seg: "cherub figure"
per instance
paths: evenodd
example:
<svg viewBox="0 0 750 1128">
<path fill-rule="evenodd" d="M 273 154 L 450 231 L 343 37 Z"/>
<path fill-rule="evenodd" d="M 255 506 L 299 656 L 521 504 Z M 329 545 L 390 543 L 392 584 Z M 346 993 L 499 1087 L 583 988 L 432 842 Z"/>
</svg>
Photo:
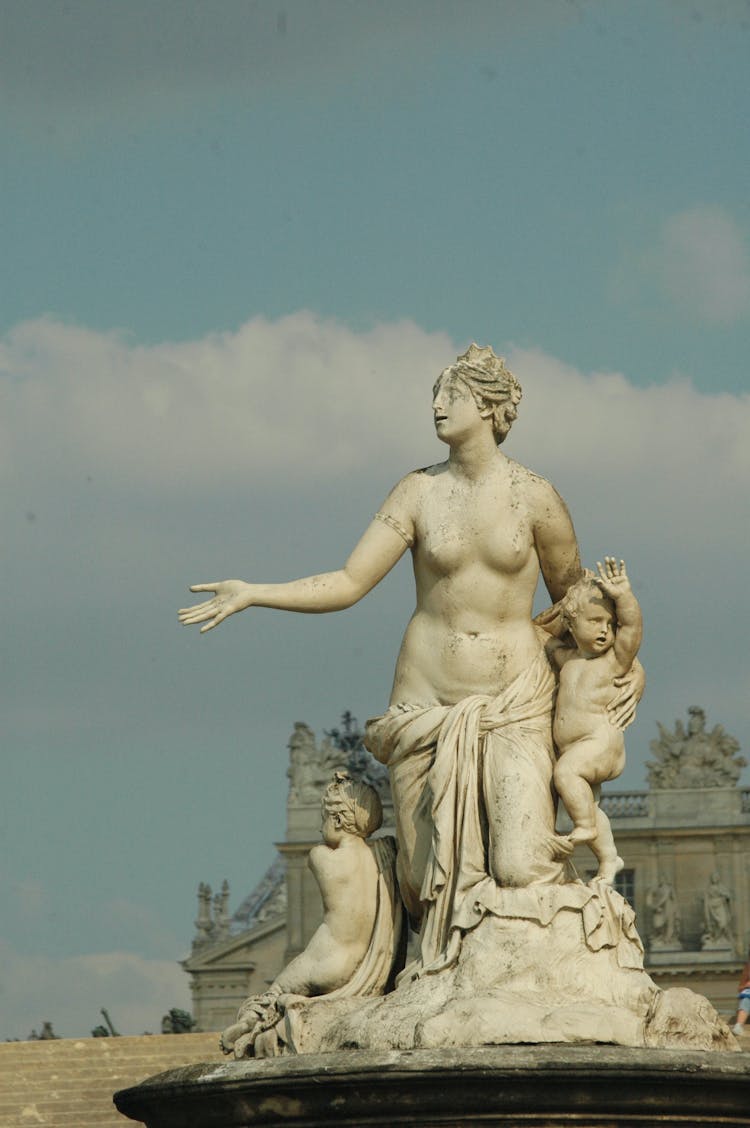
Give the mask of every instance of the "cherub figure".
<svg viewBox="0 0 750 1128">
<path fill-rule="evenodd" d="M 552 733 L 560 755 L 554 771 L 554 784 L 575 826 L 571 834 L 557 841 L 560 853 L 570 853 L 577 843 L 588 843 L 599 861 L 598 879 L 611 884 L 624 863 L 618 855 L 608 818 L 598 805 L 601 784 L 620 775 L 625 765 L 624 733 L 610 722 L 607 708 L 614 694 L 614 679 L 628 673 L 642 641 L 642 619 L 640 607 L 630 587 L 624 562 L 606 556 L 604 566 L 597 561 L 598 577 L 589 572 L 569 589 L 561 605 L 562 618 L 576 646 L 551 648 L 551 655 L 561 671 Z"/>
<path fill-rule="evenodd" d="M 375 994 L 382 991 L 391 972 L 400 942 L 402 913 L 395 883 L 395 844 L 393 838 L 381 838 L 369 844 L 364 840 L 382 824 L 382 804 L 376 791 L 368 785 L 351 779 L 346 772 L 336 771 L 322 798 L 322 843 L 312 847 L 307 861 L 320 887 L 325 917 L 304 950 L 288 964 L 263 995 L 249 997 L 240 1008 L 237 1022 L 221 1033 L 221 1049 L 239 1059 L 250 1051 L 261 1057 L 279 1053 L 275 1028 L 285 1012 L 285 999 L 329 995 L 335 991 L 348 994 Z"/>
</svg>

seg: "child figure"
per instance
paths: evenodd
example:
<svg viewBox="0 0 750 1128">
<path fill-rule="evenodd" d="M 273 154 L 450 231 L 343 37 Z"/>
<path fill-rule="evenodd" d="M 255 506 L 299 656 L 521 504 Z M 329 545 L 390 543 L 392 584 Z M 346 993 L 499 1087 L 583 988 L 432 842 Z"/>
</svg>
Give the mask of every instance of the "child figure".
<svg viewBox="0 0 750 1128">
<path fill-rule="evenodd" d="M 395 843 L 391 837 L 365 842 L 382 824 L 382 804 L 373 787 L 350 778 L 346 772 L 337 771 L 322 798 L 322 842 L 311 849 L 307 861 L 318 883 L 323 900 L 324 918 L 305 948 L 281 972 L 263 995 L 249 997 L 240 1008 L 237 1022 L 221 1033 L 220 1048 L 239 1059 L 249 1052 L 261 1057 L 278 1054 L 274 1027 L 281 1015 L 279 1008 L 282 996 L 315 997 L 342 990 L 349 984 L 353 993 L 377 993 L 382 990 L 393 961 L 393 952 L 398 947 L 401 925 L 401 910 L 396 908 Z M 377 966 L 359 985 L 353 976 L 362 967 L 373 941 L 384 947 L 384 969 L 379 972 Z M 387 913 L 378 887 L 385 873 L 391 874 L 394 904 Z M 375 933 L 378 907 L 387 927 Z"/>
<path fill-rule="evenodd" d="M 551 649 L 551 655 L 561 671 L 552 733 L 560 755 L 554 771 L 554 784 L 575 826 L 571 834 L 558 840 L 559 852 L 569 854 L 577 843 L 587 842 L 600 862 L 596 879 L 611 884 L 625 863 L 618 856 L 608 817 L 597 806 L 601 784 L 620 775 L 625 765 L 624 733 L 609 722 L 607 709 L 614 692 L 613 679 L 627 672 L 637 654 L 642 638 L 642 619 L 640 607 L 630 587 L 624 562 L 606 556 L 604 567 L 597 561 L 598 576 L 589 573 L 569 589 L 561 604 L 562 619 L 576 646 Z"/>
</svg>

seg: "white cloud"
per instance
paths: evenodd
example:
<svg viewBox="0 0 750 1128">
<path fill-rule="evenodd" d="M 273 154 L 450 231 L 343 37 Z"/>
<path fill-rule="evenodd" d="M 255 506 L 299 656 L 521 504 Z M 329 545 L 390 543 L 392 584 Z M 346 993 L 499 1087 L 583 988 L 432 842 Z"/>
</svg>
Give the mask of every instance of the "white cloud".
<svg viewBox="0 0 750 1128">
<path fill-rule="evenodd" d="M 430 384 L 454 348 L 445 334 L 428 334 L 410 322 L 381 326 L 360 334 L 303 312 L 272 322 L 257 317 L 236 331 L 184 344 L 162 344 L 150 348 L 134 346 L 115 334 L 101 334 L 43 318 L 15 328 L 0 346 L 0 382 L 6 407 L 0 425 L 0 463 L 8 473 L 38 458 L 57 473 L 101 473 L 116 483 L 177 490 L 226 481 L 234 475 L 260 475 L 265 483 L 313 471 L 318 476 L 335 475 L 408 450 L 415 418 L 428 419 Z"/>
<path fill-rule="evenodd" d="M 576 508 L 596 498 L 611 498 L 610 508 L 617 512 L 627 500 L 627 509 L 636 508 L 639 527 L 671 540 L 675 530 L 660 528 L 657 519 L 664 504 L 668 506 L 679 535 L 694 536 L 697 522 L 705 533 L 707 527 L 726 525 L 727 538 L 731 541 L 735 514 L 747 511 L 746 489 L 750 483 L 750 395 L 699 393 L 686 377 L 675 376 L 665 384 L 636 388 L 622 373 L 584 373 L 538 350 L 517 350 L 509 354 L 513 366 L 525 379 L 527 389 L 518 426 L 518 438 L 533 465 L 542 459 L 576 482 L 580 494 Z"/>
<path fill-rule="evenodd" d="M 431 386 L 438 372 L 456 355 L 457 347 L 444 333 L 428 333 L 409 321 L 383 325 L 362 333 L 302 311 L 275 321 L 255 318 L 236 331 L 185 343 L 136 346 L 113 334 L 101 334 L 45 319 L 19 325 L 0 344 L 0 391 L 4 400 L 0 431 L 0 460 L 8 482 L 40 482 L 50 498 L 67 490 L 70 479 L 88 474 L 104 480 L 125 507 L 128 498 L 146 491 L 152 499 L 186 497 L 198 487 L 216 496 L 226 489 L 271 493 L 311 483 L 369 473 L 394 479 L 414 466 L 443 458 L 445 451 L 433 438 L 430 407 Z M 536 349 L 513 349 L 508 356 L 526 391 L 507 450 L 557 481 L 558 475 L 576 482 L 572 507 L 620 508 L 625 502 L 636 508 L 640 527 L 670 535 L 660 524 L 667 505 L 676 523 L 692 526 L 701 500 L 700 526 L 730 524 L 726 508 L 744 512 L 750 471 L 750 396 L 700 394 L 684 376 L 664 384 L 637 388 L 619 373 L 585 373 Z"/>
<path fill-rule="evenodd" d="M 190 1010 L 188 979 L 175 961 L 146 959 L 130 952 L 116 951 L 60 958 L 20 953 L 0 942 L 0 1039 L 27 1037 L 32 1029 L 39 1030 L 44 1020 L 52 1021 L 56 1033 L 68 1037 L 88 1036 L 93 1027 L 102 1023 L 101 1008 L 107 1009 L 116 1028 L 123 1034 L 140 1034 L 147 1030 L 159 1033 L 162 1016 L 172 1007 Z"/>
<path fill-rule="evenodd" d="M 654 262 L 664 290 L 678 308 L 711 324 L 730 324 L 750 314 L 750 260 L 744 233 L 732 217 L 721 208 L 705 206 L 684 211 L 669 218 L 663 226 L 654 258 Z"/>
</svg>

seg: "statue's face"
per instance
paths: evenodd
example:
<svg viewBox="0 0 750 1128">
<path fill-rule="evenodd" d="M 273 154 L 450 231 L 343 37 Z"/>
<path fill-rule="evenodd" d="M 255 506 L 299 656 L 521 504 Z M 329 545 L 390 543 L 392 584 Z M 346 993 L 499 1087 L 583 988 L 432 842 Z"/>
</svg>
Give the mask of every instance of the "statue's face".
<svg viewBox="0 0 750 1128">
<path fill-rule="evenodd" d="M 612 646 L 614 639 L 614 615 L 602 600 L 591 598 L 582 603 L 577 614 L 571 624 L 570 630 L 577 645 L 582 652 L 591 656 L 602 654 Z"/>
<path fill-rule="evenodd" d="M 433 389 L 433 411 L 437 437 L 448 444 L 468 437 L 479 428 L 485 427 L 489 424 L 481 415 L 473 395 L 467 384 L 456 374 L 447 369 L 439 378 Z"/>
</svg>

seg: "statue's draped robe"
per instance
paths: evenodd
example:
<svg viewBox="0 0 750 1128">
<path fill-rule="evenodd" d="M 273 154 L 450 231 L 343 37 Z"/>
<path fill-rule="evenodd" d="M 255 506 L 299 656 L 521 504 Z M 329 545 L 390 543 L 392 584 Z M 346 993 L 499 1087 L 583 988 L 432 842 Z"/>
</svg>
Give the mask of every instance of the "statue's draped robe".
<svg viewBox="0 0 750 1128">
<path fill-rule="evenodd" d="M 555 811 L 552 786 L 554 759 L 551 725 L 555 680 L 546 656 L 542 654 L 495 697 L 471 695 L 453 706 L 398 704 L 367 724 L 365 744 L 375 757 L 390 768 L 399 849 L 397 868 L 402 896 L 413 918 L 422 918 L 421 972 L 434 971 L 456 962 L 462 933 L 475 926 L 486 912 L 499 912 L 498 898 L 503 889 L 518 890 L 538 884 L 557 884 L 571 879 L 570 868 L 553 857 Z"/>
</svg>

